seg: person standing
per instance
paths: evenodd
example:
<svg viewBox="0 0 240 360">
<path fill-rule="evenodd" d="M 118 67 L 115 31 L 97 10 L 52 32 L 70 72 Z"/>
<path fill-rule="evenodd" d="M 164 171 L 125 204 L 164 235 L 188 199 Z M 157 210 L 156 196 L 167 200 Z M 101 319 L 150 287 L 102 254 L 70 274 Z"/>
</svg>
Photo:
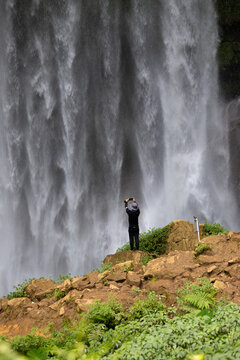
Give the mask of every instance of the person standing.
<svg viewBox="0 0 240 360">
<path fill-rule="evenodd" d="M 138 205 L 136 202 L 135 198 L 129 198 L 124 200 L 126 212 L 127 212 L 129 221 L 129 233 L 130 249 L 134 251 L 134 242 L 135 240 L 135 244 L 136 250 L 139 250 L 139 228 L 138 219 L 140 212 Z"/>
</svg>

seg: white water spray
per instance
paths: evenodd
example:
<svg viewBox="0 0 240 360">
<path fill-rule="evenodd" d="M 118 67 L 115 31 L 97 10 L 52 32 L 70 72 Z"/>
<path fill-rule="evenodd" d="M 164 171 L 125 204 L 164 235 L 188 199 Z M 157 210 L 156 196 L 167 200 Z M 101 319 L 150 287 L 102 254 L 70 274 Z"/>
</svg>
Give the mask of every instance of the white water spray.
<svg viewBox="0 0 240 360">
<path fill-rule="evenodd" d="M 234 211 L 228 185 L 228 153 L 227 131 L 218 102 L 218 89 L 216 57 L 217 37 L 216 16 L 212 2 L 208 0 L 187 0 L 114 2 L 110 0 L 95 0 L 94 6 L 88 2 L 72 0 L 67 2 L 60 0 L 53 1 L 33 0 L 28 3 L 8 0 L 1 7 L 1 50 L 0 67 L 1 71 L 0 142 L 1 151 L 0 158 L 0 225 L 1 247 L 0 262 L 1 292 L 5 292 L 13 285 L 27 278 L 47 275 L 56 276 L 61 273 L 83 274 L 99 264 L 106 254 L 112 252 L 128 240 L 126 215 L 123 204 L 124 197 L 135 195 L 141 207 L 141 229 L 165 225 L 176 218 L 191 220 L 193 215 L 197 215 L 200 221 L 217 221 L 232 226 Z"/>
</svg>

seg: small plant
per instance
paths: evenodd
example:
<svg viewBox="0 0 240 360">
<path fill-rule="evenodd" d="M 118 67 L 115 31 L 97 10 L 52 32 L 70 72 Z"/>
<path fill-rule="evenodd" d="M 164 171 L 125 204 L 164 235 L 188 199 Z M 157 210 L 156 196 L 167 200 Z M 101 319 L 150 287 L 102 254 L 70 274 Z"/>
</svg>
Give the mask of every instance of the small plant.
<svg viewBox="0 0 240 360">
<path fill-rule="evenodd" d="M 64 297 L 66 296 L 64 295 L 66 295 L 64 291 L 60 291 L 57 289 L 55 289 L 54 294 L 55 299 L 58 300 Z"/>
<path fill-rule="evenodd" d="M 150 229 L 150 230 L 139 235 L 139 250 L 152 254 L 154 254 L 159 255 L 164 253 L 166 249 L 167 241 L 172 229 L 172 223 L 162 228 L 156 228 Z M 129 244 L 130 243 L 127 243 L 117 250 L 117 252 L 125 251 L 130 249 Z"/>
<path fill-rule="evenodd" d="M 138 294 L 141 293 L 142 290 L 141 289 L 136 287 L 137 288 L 132 289 L 132 293 L 133 292 Z"/>
<path fill-rule="evenodd" d="M 154 256 L 150 255 L 144 255 L 141 259 L 141 264 L 145 266 L 147 263 L 153 259 L 154 259 Z"/>
<path fill-rule="evenodd" d="M 46 298 L 50 298 L 53 297 L 53 293 L 48 293 L 50 294 L 46 294 Z"/>
<path fill-rule="evenodd" d="M 196 258 L 201 254 L 211 249 L 211 245 L 207 244 L 199 243 L 196 247 L 194 251 L 194 257 Z"/>
<path fill-rule="evenodd" d="M 144 300 L 140 300 L 136 301 L 130 308 L 129 311 L 129 317 L 131 321 L 135 319 L 139 319 L 143 317 L 144 316 L 152 314 L 166 309 L 165 305 L 162 303 L 161 296 L 157 295 L 156 295 L 154 291 L 153 291 L 148 294 L 148 297 Z"/>
<path fill-rule="evenodd" d="M 27 296 L 26 292 L 26 288 L 32 280 L 35 280 L 32 277 L 31 279 L 25 280 L 21 283 L 15 286 L 14 287 L 15 291 L 11 292 L 7 295 L 7 299 L 10 300 L 14 298 L 26 297 Z"/>
<path fill-rule="evenodd" d="M 109 282 L 106 278 L 106 280 L 104 280 L 103 285 L 106 286 L 107 286 Z"/>
<path fill-rule="evenodd" d="M 127 266 L 123 268 L 122 272 L 126 272 L 131 271 L 133 270 L 133 266 Z"/>
<path fill-rule="evenodd" d="M 61 273 L 55 281 L 55 283 L 60 284 L 66 280 L 69 279 L 71 282 L 73 278 L 71 274 L 70 273 L 66 275 L 61 275 Z"/>
<path fill-rule="evenodd" d="M 109 328 L 113 328 L 118 324 L 121 322 L 123 316 L 122 309 L 122 305 L 113 298 L 111 298 L 108 302 L 102 303 L 100 303 L 97 301 L 91 306 L 87 314 L 87 318 L 90 322 L 104 324 L 109 330 Z"/>
<path fill-rule="evenodd" d="M 107 270 L 111 270 L 113 266 L 114 265 L 110 262 L 109 262 L 105 264 L 103 263 L 102 262 L 101 267 L 100 269 L 98 268 L 92 270 L 94 273 L 94 271 L 97 272 L 101 273 L 107 271 Z"/>
<path fill-rule="evenodd" d="M 210 224 L 206 223 L 203 225 L 204 231 L 204 235 L 205 237 L 214 235 L 223 234 L 228 234 L 226 233 L 230 232 L 221 225 L 217 223 Z"/>
<path fill-rule="evenodd" d="M 179 295 L 178 302 L 179 308 L 184 312 L 190 312 L 196 310 L 200 310 L 213 308 L 217 305 L 215 297 L 218 292 L 218 290 L 214 288 L 213 284 L 205 278 L 199 278 L 196 282 L 196 284 L 192 283 L 189 281 L 179 290 L 177 291 L 178 297 Z"/>
</svg>

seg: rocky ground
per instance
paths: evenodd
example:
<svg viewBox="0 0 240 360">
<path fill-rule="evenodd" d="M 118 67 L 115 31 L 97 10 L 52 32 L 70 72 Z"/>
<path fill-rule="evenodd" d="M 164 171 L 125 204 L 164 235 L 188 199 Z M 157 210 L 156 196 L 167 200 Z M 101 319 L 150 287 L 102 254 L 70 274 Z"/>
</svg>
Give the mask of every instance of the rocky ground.
<svg viewBox="0 0 240 360">
<path fill-rule="evenodd" d="M 209 279 L 221 293 L 236 303 L 240 305 L 240 233 L 231 232 L 226 235 L 220 235 L 203 238 L 200 243 L 211 245 L 209 249 L 195 258 L 194 249 L 197 244 L 197 237 L 193 230 L 193 225 L 185 221 L 175 220 L 168 241 L 168 254 L 157 257 L 145 264 L 147 254 L 140 251 L 127 251 L 107 256 L 104 261 L 105 265 L 110 262 L 114 265 L 111 269 L 102 273 L 92 272 L 84 276 L 66 280 L 60 285 L 49 279 L 33 280 L 26 288 L 27 297 L 10 299 L 0 298 L 0 335 L 14 336 L 29 333 L 33 327 L 44 328 L 51 322 L 55 328 L 61 327 L 63 321 L 71 321 L 78 318 L 80 312 L 86 312 L 88 308 L 95 300 L 106 301 L 112 296 L 122 303 L 126 309 L 134 302 L 136 297 L 145 297 L 148 291 L 154 291 L 158 294 L 164 295 L 164 301 L 169 305 L 176 305 L 176 291 L 188 280 L 193 281 L 203 276 Z"/>
</svg>

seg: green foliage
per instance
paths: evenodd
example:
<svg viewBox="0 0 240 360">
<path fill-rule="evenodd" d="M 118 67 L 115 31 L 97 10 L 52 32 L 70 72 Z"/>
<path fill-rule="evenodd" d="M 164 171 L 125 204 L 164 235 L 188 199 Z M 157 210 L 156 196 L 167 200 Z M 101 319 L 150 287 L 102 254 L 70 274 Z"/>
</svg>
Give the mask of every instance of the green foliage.
<svg viewBox="0 0 240 360">
<path fill-rule="evenodd" d="M 71 282 L 73 278 L 71 274 L 69 273 L 70 274 L 62 275 L 60 274 L 56 280 L 54 280 L 56 284 L 57 283 L 60 284 L 64 282 L 65 280 L 69 279 Z"/>
<path fill-rule="evenodd" d="M 179 308 L 184 312 L 189 312 L 197 310 L 209 309 L 214 307 L 217 305 L 215 297 L 218 292 L 218 290 L 214 288 L 213 284 L 205 278 L 201 278 L 196 281 L 196 284 L 192 283 L 189 281 L 179 290 L 177 291 L 178 297 L 179 295 L 178 302 Z"/>
<path fill-rule="evenodd" d="M 240 358 L 240 308 L 234 304 L 229 304 L 223 307 L 219 307 L 212 316 L 205 315 L 201 316 L 190 316 L 189 314 L 184 316 L 177 316 L 172 319 L 165 319 L 164 323 L 159 325 L 151 324 L 147 331 L 143 330 L 139 335 L 135 334 L 130 338 L 123 342 L 120 347 L 103 359 L 116 360 L 149 360 L 153 359 L 180 360 L 180 359 L 191 360 L 201 359 L 210 360 L 224 359 L 234 360 Z"/>
<path fill-rule="evenodd" d="M 159 255 L 164 253 L 166 249 L 167 241 L 168 238 L 171 232 L 172 227 L 172 223 L 162 228 L 154 228 L 150 230 L 139 235 L 139 250 L 153 254 Z M 117 252 L 129 250 L 130 248 L 128 243 L 122 247 L 117 250 Z"/>
<path fill-rule="evenodd" d="M 0 359 L 3 360 L 23 360 L 27 358 L 21 355 L 20 355 L 10 348 L 9 344 L 8 344 L 4 342 L 0 342 Z"/>
<path fill-rule="evenodd" d="M 211 246 L 208 244 L 199 243 L 195 248 L 194 251 L 194 256 L 195 258 L 199 256 L 201 254 L 211 249 Z"/>
<path fill-rule="evenodd" d="M 133 270 L 133 266 L 128 266 L 124 267 L 125 268 L 121 271 L 123 272 L 133 271 L 131 270 Z"/>
<path fill-rule="evenodd" d="M 129 242 L 125 244 L 120 248 L 118 248 L 116 252 L 119 252 L 126 251 L 130 250 L 130 246 Z"/>
<path fill-rule="evenodd" d="M 150 255 L 144 255 L 141 259 L 142 266 L 143 264 L 144 266 L 148 264 L 147 263 L 153 259 L 154 259 L 154 256 Z"/>
<path fill-rule="evenodd" d="M 30 349 L 34 350 L 42 348 L 47 348 L 51 345 L 53 345 L 53 343 L 52 339 L 47 338 L 40 335 L 33 334 L 29 334 L 27 335 L 18 337 L 14 337 L 10 342 L 12 349 L 19 352 L 19 353 L 24 354 L 26 355 Z"/>
<path fill-rule="evenodd" d="M 87 318 L 90 322 L 103 324 L 108 328 L 113 328 L 118 324 L 119 324 L 123 317 L 122 309 L 122 305 L 113 298 L 111 298 L 108 302 L 102 303 L 100 303 L 97 301 L 91 306 L 87 314 Z"/>
<path fill-rule="evenodd" d="M 64 297 L 65 297 L 66 293 L 64 291 L 60 291 L 57 289 L 55 289 L 54 294 L 55 299 L 58 300 Z"/>
<path fill-rule="evenodd" d="M 105 264 L 103 263 L 101 264 L 101 268 L 99 268 L 101 269 L 97 268 L 91 271 L 95 272 L 93 271 L 101 273 L 107 271 L 107 270 L 111 270 L 113 266 L 114 265 L 110 262 L 109 262 Z"/>
<path fill-rule="evenodd" d="M 104 304 L 96 303 L 91 306 L 88 313 L 81 315 L 80 321 L 73 326 L 67 325 L 60 331 L 51 330 L 51 337 L 40 337 L 37 333 L 15 338 L 10 340 L 11 350 L 6 343 L 0 343 L 0 360 L 45 360 L 49 359 L 56 360 L 143 360 L 161 359 L 172 360 L 216 360 L 222 359 L 235 360 L 240 358 L 240 307 L 235 304 L 217 304 L 212 308 L 206 308 L 201 311 L 189 313 L 185 315 L 177 314 L 173 317 L 169 317 L 170 310 L 163 305 L 159 296 L 152 292 L 142 301 L 138 300 L 129 310 L 128 315 L 122 313 L 121 305 L 113 299 Z M 197 287 L 205 294 L 210 294 L 213 298 L 216 290 L 212 288 L 212 284 L 205 279 L 200 279 L 196 284 L 186 284 L 182 291 L 183 296 L 194 293 Z M 19 357 L 19 353 L 24 354 L 24 357 Z M 6 348 L 2 352 L 2 345 Z"/>
<path fill-rule="evenodd" d="M 206 223 L 203 225 L 204 231 L 204 233 L 206 237 L 209 236 L 221 234 L 228 234 L 226 233 L 230 232 L 221 225 L 216 223 L 210 224 Z"/>
<path fill-rule="evenodd" d="M 26 292 L 26 288 L 28 285 L 33 279 L 32 277 L 31 279 L 25 280 L 21 283 L 15 286 L 14 287 L 15 291 L 11 292 L 7 295 L 7 299 L 10 300 L 14 298 L 26 297 L 27 296 Z"/>
<path fill-rule="evenodd" d="M 139 319 L 147 315 L 153 314 L 157 312 L 162 311 L 166 309 L 165 305 L 162 303 L 161 296 L 155 294 L 155 292 L 154 291 L 149 293 L 147 298 L 144 300 L 139 300 L 134 303 L 130 308 L 129 311 L 129 318 L 130 320 Z"/>
</svg>

